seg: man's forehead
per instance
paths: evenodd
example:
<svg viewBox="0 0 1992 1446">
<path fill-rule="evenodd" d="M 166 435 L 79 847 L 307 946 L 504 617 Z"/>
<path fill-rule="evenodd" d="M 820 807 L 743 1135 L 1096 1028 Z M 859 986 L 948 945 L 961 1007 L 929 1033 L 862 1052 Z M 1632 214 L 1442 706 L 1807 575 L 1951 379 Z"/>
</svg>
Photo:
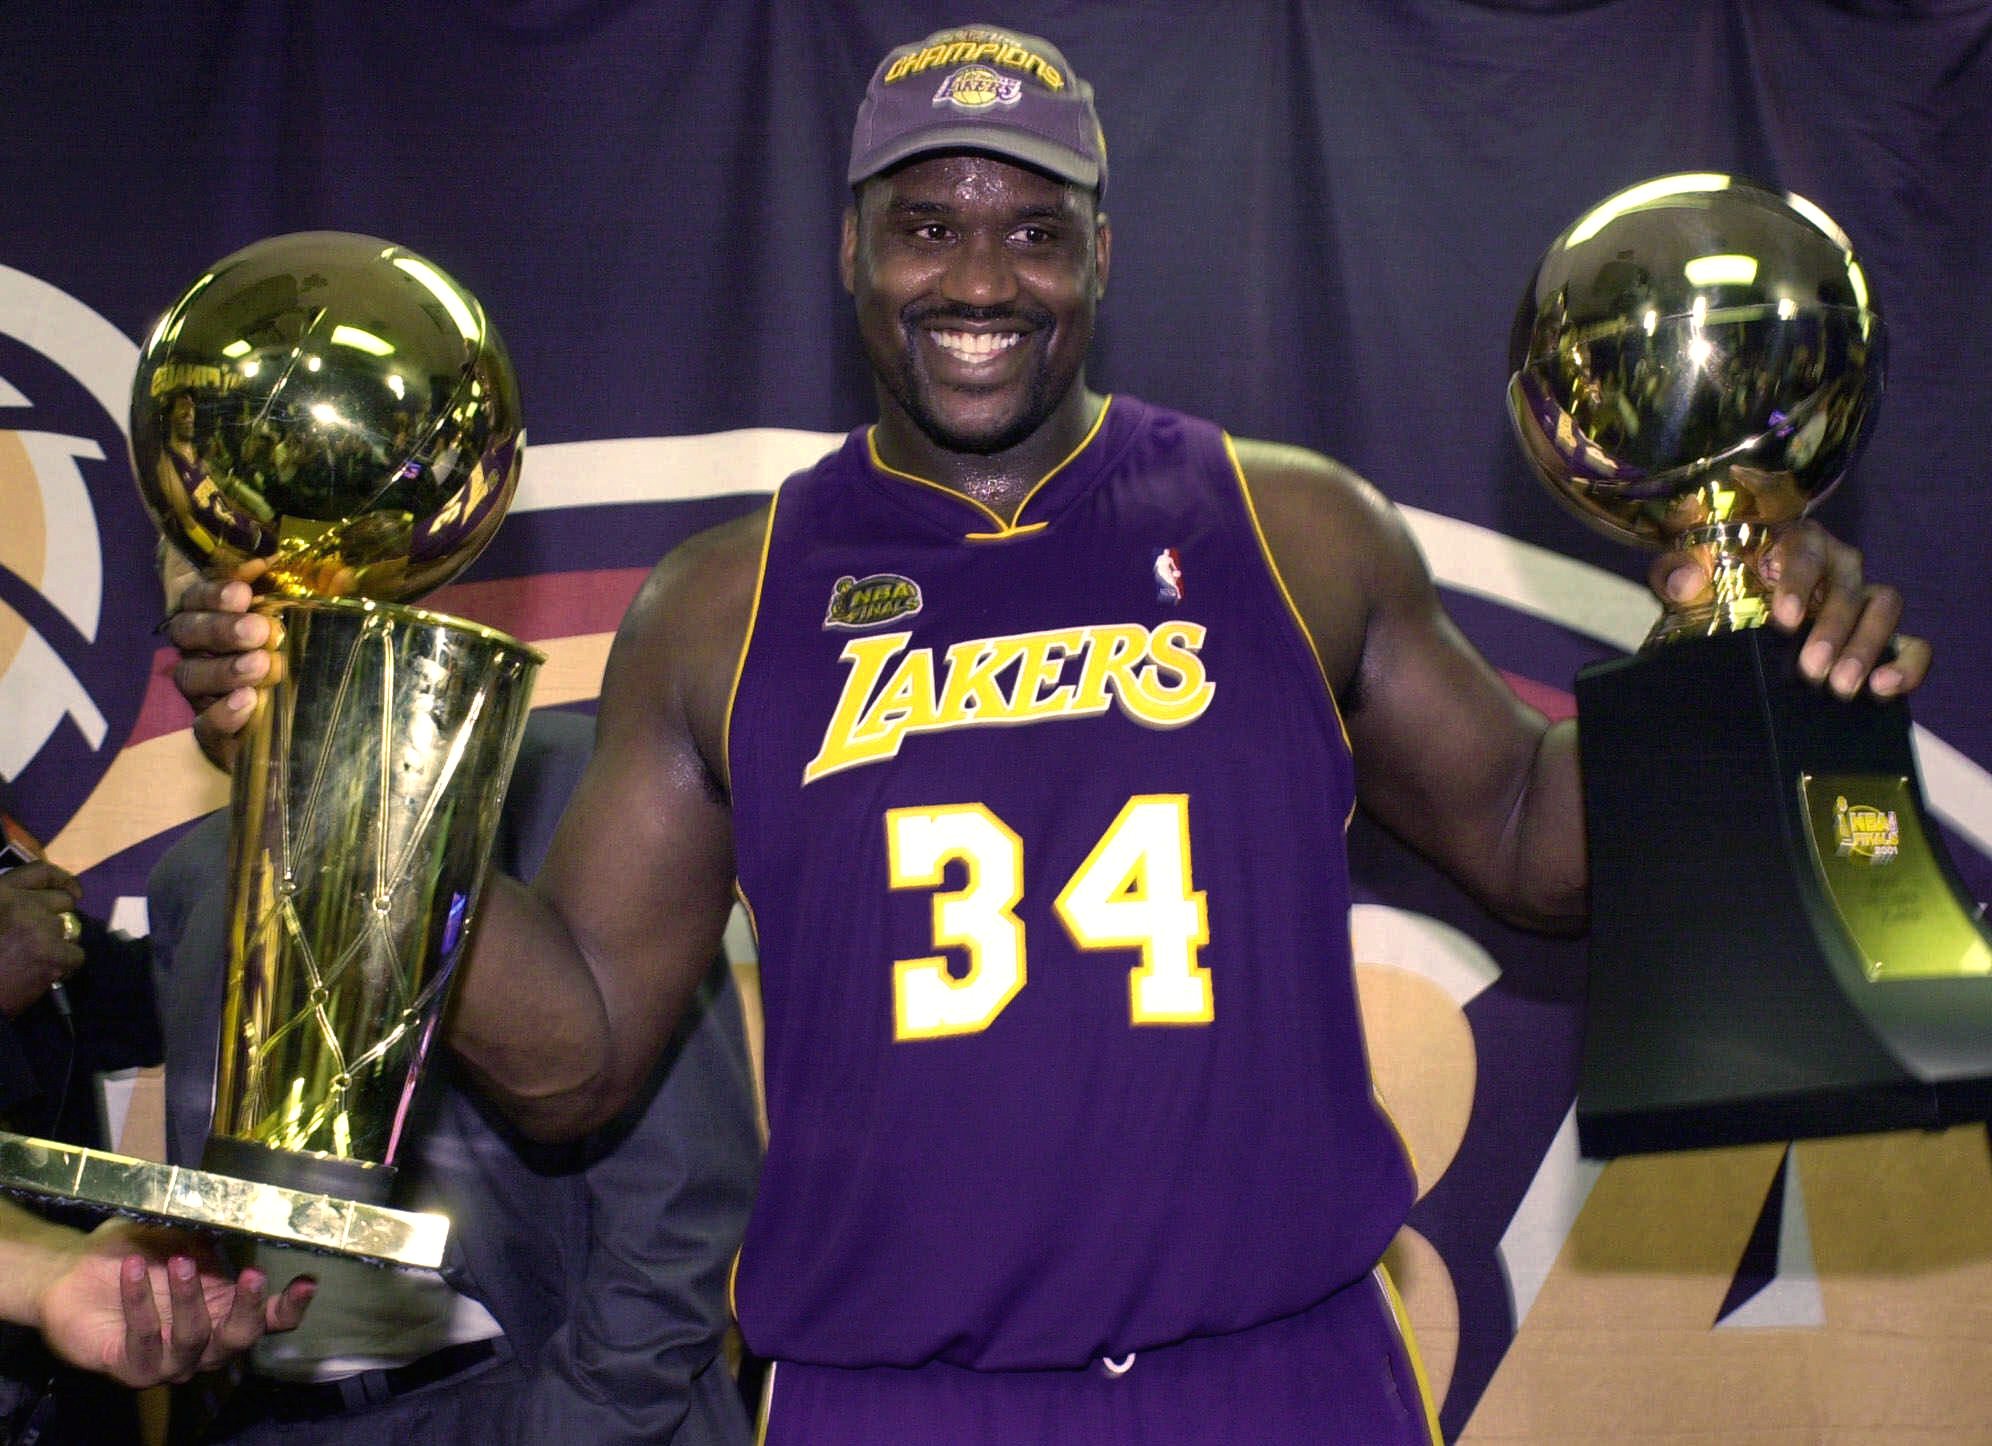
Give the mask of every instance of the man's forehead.
<svg viewBox="0 0 1992 1446">
<path fill-rule="evenodd" d="M 1032 166 L 979 151 L 964 149 L 923 154 L 860 184 L 860 196 L 873 193 L 882 205 L 895 207 L 913 204 L 990 201 L 1040 209 L 1053 208 L 1079 214 L 1089 214 L 1094 204 L 1092 191 Z"/>
</svg>

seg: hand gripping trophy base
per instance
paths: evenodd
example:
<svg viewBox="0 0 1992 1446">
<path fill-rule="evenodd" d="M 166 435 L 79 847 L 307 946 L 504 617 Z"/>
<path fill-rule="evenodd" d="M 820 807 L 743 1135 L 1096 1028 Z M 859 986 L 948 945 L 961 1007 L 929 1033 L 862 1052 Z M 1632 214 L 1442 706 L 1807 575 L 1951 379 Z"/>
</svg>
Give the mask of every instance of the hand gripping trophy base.
<svg viewBox="0 0 1992 1446">
<path fill-rule="evenodd" d="M 1972 908 L 1923 806 L 1903 702 L 1836 699 L 1797 674 L 1797 641 L 1769 628 L 1747 628 L 1588 667 L 1576 680 L 1591 880 L 1590 978 L 1577 1110 L 1580 1148 L 1593 1156 L 1949 1124 L 1992 1117 L 1992 935 Z"/>
</svg>

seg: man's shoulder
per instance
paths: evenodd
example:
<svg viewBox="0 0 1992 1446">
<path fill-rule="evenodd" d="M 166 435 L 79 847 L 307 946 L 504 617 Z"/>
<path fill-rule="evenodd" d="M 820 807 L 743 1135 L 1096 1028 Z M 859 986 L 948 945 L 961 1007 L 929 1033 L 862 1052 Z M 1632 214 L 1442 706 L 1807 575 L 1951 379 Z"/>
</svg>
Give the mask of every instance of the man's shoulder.
<svg viewBox="0 0 1992 1446">
<path fill-rule="evenodd" d="M 618 650 L 625 651 L 631 642 L 669 647 L 677 657 L 717 632 L 738 637 L 743 631 L 758 574 L 763 539 L 768 525 L 770 505 L 765 503 L 747 513 L 700 532 L 678 544 L 655 565 L 630 604 L 619 633 Z"/>
<path fill-rule="evenodd" d="M 638 731 L 656 737 L 654 724 L 662 714 L 674 712 L 694 722 L 689 731 L 707 748 L 716 748 L 717 724 L 753 612 L 770 510 L 764 506 L 684 540 L 656 565 L 629 606 L 617 636 L 604 677 L 600 712 L 610 737 L 630 737 L 608 723 L 613 720 L 644 719 Z"/>
<path fill-rule="evenodd" d="M 1363 534 L 1379 527 L 1396 528 L 1395 510 L 1379 490 L 1346 464 L 1315 450 L 1283 442 L 1241 437 L 1232 439 L 1240 468 L 1264 522 L 1270 527 L 1332 527 L 1343 533 Z"/>
<path fill-rule="evenodd" d="M 1251 480 L 1291 480 L 1303 484 L 1353 486 L 1362 483 L 1362 479 L 1350 468 L 1322 452 L 1295 444 L 1269 439 L 1233 436 L 1232 441 L 1240 463 Z"/>
<path fill-rule="evenodd" d="M 667 553 L 657 564 L 638 595 L 635 607 L 652 606 L 661 595 L 677 608 L 697 604 L 701 598 L 721 598 L 754 578 L 773 504 L 772 499 L 743 514 L 690 536 Z"/>
</svg>

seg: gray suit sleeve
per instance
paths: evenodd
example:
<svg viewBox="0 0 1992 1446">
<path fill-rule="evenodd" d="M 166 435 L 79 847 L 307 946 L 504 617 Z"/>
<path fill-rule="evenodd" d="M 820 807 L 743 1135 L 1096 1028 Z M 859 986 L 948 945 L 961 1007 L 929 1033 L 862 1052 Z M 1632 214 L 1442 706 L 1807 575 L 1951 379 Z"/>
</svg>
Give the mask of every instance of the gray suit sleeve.
<svg viewBox="0 0 1992 1446">
<path fill-rule="evenodd" d="M 751 1075 L 738 994 L 720 959 L 641 1100 L 590 1144 L 586 1154 L 587 1242 L 585 1266 L 569 1284 L 569 1311 L 534 1359 L 500 1437 L 523 1444 L 585 1440 L 589 1445 L 671 1441 L 683 1446 L 742 1446 L 752 1438 L 744 1408 L 719 1349 L 730 1319 L 726 1286 L 756 1181 L 759 1157 Z M 542 717 L 508 798 L 502 852 L 522 876 L 535 871 L 587 750 L 574 744 L 574 728 L 587 720 Z"/>
<path fill-rule="evenodd" d="M 701 1008 L 681 1034 L 627 1133 L 586 1172 L 591 1208 L 587 1270 L 568 1317 L 549 1340 L 530 1382 L 515 1438 L 523 1443 L 571 1439 L 586 1423 L 599 1441 L 671 1441 L 686 1446 L 749 1441 L 745 1409 L 718 1347 L 730 1320 L 726 1286 L 753 1193 L 759 1152 L 739 998 L 722 959 L 701 992 Z"/>
</svg>

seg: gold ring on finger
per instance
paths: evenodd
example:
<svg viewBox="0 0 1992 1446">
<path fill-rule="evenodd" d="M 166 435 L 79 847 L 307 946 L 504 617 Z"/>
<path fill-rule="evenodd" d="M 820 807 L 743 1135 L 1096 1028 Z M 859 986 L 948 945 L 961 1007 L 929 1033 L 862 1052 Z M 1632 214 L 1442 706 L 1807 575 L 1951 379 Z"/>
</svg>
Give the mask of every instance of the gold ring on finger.
<svg viewBox="0 0 1992 1446">
<path fill-rule="evenodd" d="M 80 941 L 83 931 L 79 915 L 74 910 L 66 910 L 58 915 L 63 943 L 74 944 Z"/>
</svg>

